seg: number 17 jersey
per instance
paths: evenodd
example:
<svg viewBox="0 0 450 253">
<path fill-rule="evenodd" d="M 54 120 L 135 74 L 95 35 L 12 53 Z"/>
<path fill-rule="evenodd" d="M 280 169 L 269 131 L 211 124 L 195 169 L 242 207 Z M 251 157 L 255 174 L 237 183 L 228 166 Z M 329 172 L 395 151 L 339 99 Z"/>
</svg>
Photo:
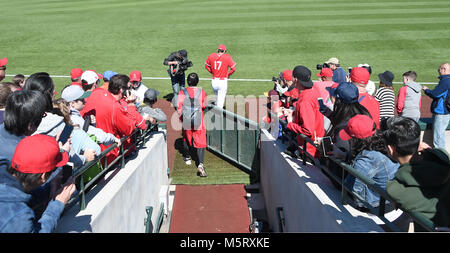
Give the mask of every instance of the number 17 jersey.
<svg viewBox="0 0 450 253">
<path fill-rule="evenodd" d="M 230 74 L 234 72 L 236 65 L 231 56 L 227 54 L 225 54 L 211 53 L 205 62 L 206 67 L 209 71 L 210 68 L 213 78 L 228 78 L 229 74 Z M 228 72 L 229 67 L 231 69 L 230 73 L 228 73 Z"/>
</svg>

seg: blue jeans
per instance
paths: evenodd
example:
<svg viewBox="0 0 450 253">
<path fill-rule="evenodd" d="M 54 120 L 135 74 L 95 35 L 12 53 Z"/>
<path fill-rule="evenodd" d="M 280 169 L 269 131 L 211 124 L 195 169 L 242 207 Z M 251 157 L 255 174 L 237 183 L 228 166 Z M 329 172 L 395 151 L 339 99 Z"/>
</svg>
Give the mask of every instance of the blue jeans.
<svg viewBox="0 0 450 253">
<path fill-rule="evenodd" d="M 445 149 L 446 148 L 445 139 L 445 133 L 450 121 L 450 114 L 433 114 L 433 144 L 435 148 L 441 148 Z"/>
<path fill-rule="evenodd" d="M 173 76 L 171 75 L 170 74 L 172 85 L 174 95 L 178 95 L 179 91 L 180 91 L 181 87 L 185 87 L 185 74 L 184 72 L 181 74 Z"/>
</svg>

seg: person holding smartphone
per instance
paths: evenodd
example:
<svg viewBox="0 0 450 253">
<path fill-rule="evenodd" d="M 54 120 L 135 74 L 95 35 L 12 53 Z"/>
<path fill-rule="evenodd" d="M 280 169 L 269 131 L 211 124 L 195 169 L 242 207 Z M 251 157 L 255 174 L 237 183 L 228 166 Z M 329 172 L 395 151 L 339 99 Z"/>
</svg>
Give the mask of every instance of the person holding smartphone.
<svg viewBox="0 0 450 253">
<path fill-rule="evenodd" d="M 7 162 L 0 163 L 0 233 L 50 233 L 56 228 L 57 222 L 64 209 L 65 204 L 69 201 L 76 188 L 75 189 L 74 178 L 69 178 L 65 184 L 59 186 L 55 179 L 52 184 L 50 200 L 40 218 L 37 218 L 34 212 L 30 205 L 33 200 L 32 191 L 48 181 L 51 173 L 68 162 L 69 157 L 67 151 L 68 145 L 58 144 L 56 140 L 50 136 L 38 134 L 38 135 L 29 136 L 20 141 L 14 153 L 10 167 Z M 66 147 L 65 152 L 60 152 L 60 148 Z"/>
</svg>

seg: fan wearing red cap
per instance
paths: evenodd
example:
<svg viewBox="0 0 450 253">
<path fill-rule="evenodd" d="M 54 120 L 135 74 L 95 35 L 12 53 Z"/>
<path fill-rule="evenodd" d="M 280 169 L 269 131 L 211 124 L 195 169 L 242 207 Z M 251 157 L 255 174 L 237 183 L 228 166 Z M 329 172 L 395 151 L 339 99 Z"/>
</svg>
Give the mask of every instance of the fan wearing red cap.
<svg viewBox="0 0 450 253">
<path fill-rule="evenodd" d="M 217 53 L 211 53 L 208 57 L 205 62 L 205 67 L 208 72 L 212 74 L 212 79 L 211 84 L 215 94 L 216 98 L 216 106 L 223 108 L 225 102 L 225 98 L 227 93 L 228 82 L 228 78 L 235 72 L 236 68 L 236 64 L 230 55 L 226 53 L 227 49 L 225 45 L 222 44 L 218 46 Z"/>
<path fill-rule="evenodd" d="M 2 58 L 4 59 L 0 59 L 0 81 L 1 81 L 5 78 L 6 72 L 6 64 L 8 63 L 8 59 L 6 58 Z"/>
<path fill-rule="evenodd" d="M 347 124 L 347 127 L 342 130 L 339 132 L 339 136 L 342 140 L 346 141 L 351 139 L 353 138 L 362 139 L 370 137 L 376 132 L 376 126 L 373 120 L 369 116 L 365 115 L 356 115 L 349 120 Z"/>
<path fill-rule="evenodd" d="M 352 167 L 361 175 L 374 181 L 380 188 L 385 189 L 388 181 L 393 179 L 400 165 L 387 156 L 388 152 L 386 146 L 384 138 L 381 134 L 376 134 L 376 126 L 373 120 L 368 115 L 356 115 L 349 120 L 346 128 L 339 132 L 340 138 L 345 141 L 350 139 L 351 152 L 350 157 Z M 369 204 L 373 207 L 378 207 L 380 203 L 380 198 L 378 193 L 374 191 L 358 178 L 355 178 L 352 174 L 348 174 L 345 179 L 345 185 Z M 359 199 L 355 198 L 355 202 L 356 208 L 362 211 L 369 211 L 364 209 L 364 205 Z"/>
<path fill-rule="evenodd" d="M 378 101 L 366 91 L 366 87 L 369 81 L 370 75 L 367 69 L 362 67 L 356 67 L 352 69 L 350 76 L 351 82 L 358 88 L 359 94 L 358 102 L 362 105 L 368 110 L 376 125 L 378 130 L 380 125 L 380 105 Z"/>
<path fill-rule="evenodd" d="M 67 181 L 59 190 L 55 188 L 61 179 L 59 175 L 52 179 L 52 183 L 45 186 L 53 188 L 49 192 L 57 192 L 56 196 L 41 196 L 45 198 L 40 200 L 33 198 L 33 202 L 37 201 L 37 203 L 45 202 L 49 197 L 52 199 L 48 204 L 40 219 L 37 220 L 33 211 L 29 206 L 32 197 L 29 193 L 43 184 L 49 179 L 50 175 L 58 167 L 65 165 L 69 158 L 67 152 L 60 152 L 60 146 L 54 138 L 46 135 L 36 134 L 38 135 L 28 136 L 19 142 L 14 153 L 10 166 L 6 169 L 7 173 L 3 173 L 0 179 L 0 203 L 0 233 L 11 232 L 27 233 L 31 232 L 50 233 L 55 229 L 58 220 L 64 209 L 64 205 L 68 202 L 75 190 L 74 180 L 71 176 Z M 61 147 L 67 148 L 67 145 Z"/>
<path fill-rule="evenodd" d="M 314 82 L 313 87 L 317 90 L 319 91 L 320 96 L 322 99 L 325 105 L 329 107 L 333 104 L 330 98 L 330 94 L 328 90 L 334 85 L 338 84 L 332 81 L 333 75 L 333 71 L 329 68 L 322 68 L 321 71 L 317 75 L 320 79 L 320 81 Z"/>
<path fill-rule="evenodd" d="M 136 104 L 137 108 L 138 107 L 143 103 L 145 93 L 148 89 L 142 82 L 142 75 L 140 71 L 136 70 L 135 70 L 130 73 L 130 78 L 131 88 L 134 92 L 137 97 Z"/>
<path fill-rule="evenodd" d="M 83 70 L 80 68 L 73 68 L 70 73 L 72 83 L 70 84 L 72 85 L 76 85 L 82 87 L 81 81 L 81 77 L 83 73 Z"/>
<path fill-rule="evenodd" d="M 297 101 L 299 97 L 300 93 L 300 91 L 296 88 L 294 83 L 293 82 L 293 74 L 292 70 L 284 70 L 281 75 L 282 79 L 282 87 L 286 87 L 288 89 L 282 93 L 281 100 L 283 103 L 282 107 L 288 108 L 292 107 L 295 101 Z"/>
</svg>

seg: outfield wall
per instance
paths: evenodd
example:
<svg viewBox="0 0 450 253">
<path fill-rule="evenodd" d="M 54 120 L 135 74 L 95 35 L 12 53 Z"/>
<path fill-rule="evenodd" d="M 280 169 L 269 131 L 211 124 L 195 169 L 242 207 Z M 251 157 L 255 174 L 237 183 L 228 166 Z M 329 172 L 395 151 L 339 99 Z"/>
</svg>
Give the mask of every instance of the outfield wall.
<svg viewBox="0 0 450 253">
<path fill-rule="evenodd" d="M 151 224 L 156 224 L 157 217 L 160 212 L 161 203 L 163 203 L 165 212 L 168 210 L 168 193 L 169 187 L 168 173 L 167 138 L 165 132 L 156 132 L 151 134 L 143 147 L 138 149 L 138 154 L 135 158 L 128 161 L 123 169 L 118 169 L 110 173 L 105 176 L 105 181 L 100 183 L 86 195 L 87 203 L 86 210 L 80 211 L 78 203 L 65 212 L 59 221 L 55 232 L 61 233 L 74 232 L 119 233 L 140 233 L 145 232 L 145 219 L 147 218 L 146 207 L 151 205 L 153 208 L 151 219 Z"/>
</svg>

